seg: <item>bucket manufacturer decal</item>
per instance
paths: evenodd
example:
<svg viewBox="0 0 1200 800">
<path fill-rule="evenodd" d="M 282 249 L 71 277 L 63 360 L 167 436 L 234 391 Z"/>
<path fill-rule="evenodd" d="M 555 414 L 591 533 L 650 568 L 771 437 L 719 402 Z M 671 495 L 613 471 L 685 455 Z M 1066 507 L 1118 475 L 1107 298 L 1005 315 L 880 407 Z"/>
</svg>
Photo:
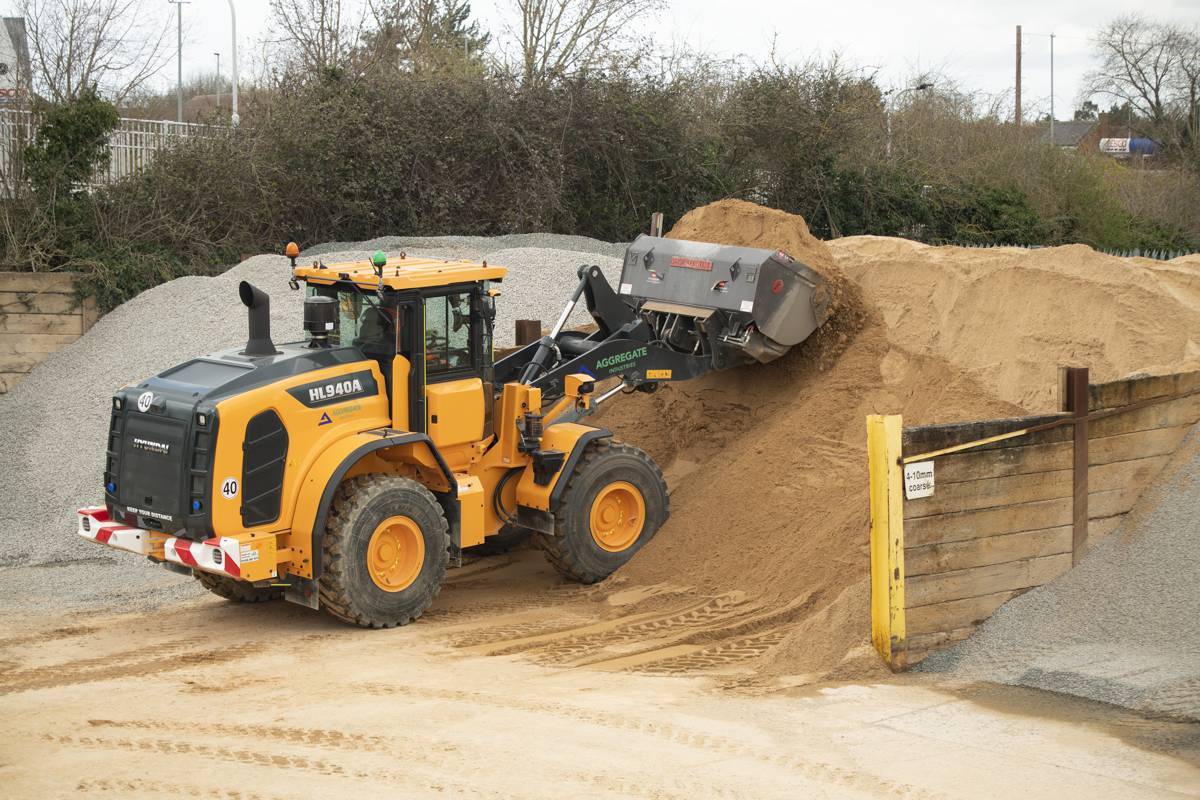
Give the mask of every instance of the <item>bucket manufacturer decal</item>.
<svg viewBox="0 0 1200 800">
<path fill-rule="evenodd" d="M 308 408 L 318 408 L 358 398 L 378 395 L 377 383 L 369 370 L 362 371 L 301 385 L 288 390 L 289 394 Z"/>
<path fill-rule="evenodd" d="M 678 256 L 672 256 L 670 263 L 670 267 L 678 267 L 706 271 L 712 271 L 713 267 L 713 263 L 711 260 Z"/>
<path fill-rule="evenodd" d="M 598 360 L 595 364 L 595 369 L 600 370 L 606 370 L 611 373 L 620 371 L 630 365 L 638 359 L 645 357 L 648 353 L 648 348 L 643 346 L 635 348 L 631 350 L 607 356 Z"/>
</svg>

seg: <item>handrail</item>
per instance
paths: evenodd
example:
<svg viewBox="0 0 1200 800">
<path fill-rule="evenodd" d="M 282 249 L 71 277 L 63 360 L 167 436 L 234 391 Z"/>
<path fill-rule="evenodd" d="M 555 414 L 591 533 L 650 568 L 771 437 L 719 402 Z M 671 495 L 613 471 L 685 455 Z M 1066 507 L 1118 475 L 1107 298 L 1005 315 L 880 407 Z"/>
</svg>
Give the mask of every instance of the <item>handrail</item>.
<svg viewBox="0 0 1200 800">
<path fill-rule="evenodd" d="M 1062 426 L 1092 421 L 1162 403 L 1185 398 L 1200 393 L 1200 387 L 1175 395 L 1152 398 L 1127 405 L 1100 411 L 1077 417 L 1073 416 L 1009 432 L 907 457 L 902 456 L 897 463 L 902 465 L 931 459 L 959 452 L 989 444 Z"/>
</svg>

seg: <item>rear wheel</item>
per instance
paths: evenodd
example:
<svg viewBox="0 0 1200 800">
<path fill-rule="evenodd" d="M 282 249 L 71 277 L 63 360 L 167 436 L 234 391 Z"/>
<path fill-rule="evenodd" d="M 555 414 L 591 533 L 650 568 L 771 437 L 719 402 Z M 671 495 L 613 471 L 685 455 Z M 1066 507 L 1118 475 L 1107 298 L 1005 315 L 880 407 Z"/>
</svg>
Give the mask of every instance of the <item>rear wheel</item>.
<svg viewBox="0 0 1200 800">
<path fill-rule="evenodd" d="M 323 540 L 323 569 L 320 581 L 320 603 L 334 616 L 363 627 L 386 628 L 406 624 L 420 616 L 429 607 L 440 590 L 447 566 L 449 542 L 448 525 L 441 507 L 428 489 L 413 480 L 393 475 L 369 475 L 348 479 L 337 491 Z"/>
<path fill-rule="evenodd" d="M 258 588 L 247 582 L 203 572 L 193 572 L 194 576 L 205 589 L 221 597 L 236 602 L 245 602 L 249 603 L 264 602 L 279 599 L 283 594 L 283 589 L 274 587 Z"/>
<path fill-rule="evenodd" d="M 603 579 L 630 560 L 655 534 L 669 515 L 667 488 L 661 472 L 651 458 L 638 448 L 626 444 L 604 442 L 589 445 L 570 477 L 555 515 L 555 535 L 537 534 L 535 540 L 545 552 L 549 561 L 565 576 L 584 583 L 593 583 Z"/>
</svg>

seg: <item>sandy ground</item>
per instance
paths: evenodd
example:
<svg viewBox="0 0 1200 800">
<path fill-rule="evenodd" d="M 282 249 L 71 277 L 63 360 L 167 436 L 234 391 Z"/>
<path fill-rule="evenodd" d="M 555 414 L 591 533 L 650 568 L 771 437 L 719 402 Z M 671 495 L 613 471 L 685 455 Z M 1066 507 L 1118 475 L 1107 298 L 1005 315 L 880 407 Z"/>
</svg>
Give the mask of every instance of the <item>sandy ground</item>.
<svg viewBox="0 0 1200 800">
<path fill-rule="evenodd" d="M 804 675 L 762 680 L 730 653 L 710 653 L 680 632 L 713 623 L 737 597 L 685 603 L 664 591 L 657 603 L 642 590 L 625 595 L 562 583 L 534 552 L 480 558 L 454 573 L 425 620 L 394 631 L 361 631 L 287 603 L 240 607 L 209 596 L 168 603 L 152 614 L 78 609 L 47 616 L 6 603 L 0 622 L 0 709 L 6 734 L 0 742 L 0 784 L 6 797 L 394 798 L 399 797 L 643 798 L 1068 797 L 1200 797 L 1200 726 L 1146 719 L 1103 705 L 1022 688 L 952 684 L 932 675 L 887 677 L 861 684 L 808 684 Z M 6 570 L 5 584 L 21 586 L 19 571 Z"/>
</svg>

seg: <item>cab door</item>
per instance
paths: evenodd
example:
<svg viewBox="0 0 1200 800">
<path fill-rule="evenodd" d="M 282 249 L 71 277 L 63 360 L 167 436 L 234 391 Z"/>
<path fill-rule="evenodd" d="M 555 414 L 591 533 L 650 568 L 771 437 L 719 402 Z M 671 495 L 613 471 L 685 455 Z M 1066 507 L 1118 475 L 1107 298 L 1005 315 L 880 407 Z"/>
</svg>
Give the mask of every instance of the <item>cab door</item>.
<svg viewBox="0 0 1200 800">
<path fill-rule="evenodd" d="M 482 285 L 461 285 L 434 293 L 425 293 L 423 336 L 424 429 L 440 450 L 475 443 L 491 435 L 491 394 L 492 362 L 490 321 L 483 311 Z"/>
</svg>

